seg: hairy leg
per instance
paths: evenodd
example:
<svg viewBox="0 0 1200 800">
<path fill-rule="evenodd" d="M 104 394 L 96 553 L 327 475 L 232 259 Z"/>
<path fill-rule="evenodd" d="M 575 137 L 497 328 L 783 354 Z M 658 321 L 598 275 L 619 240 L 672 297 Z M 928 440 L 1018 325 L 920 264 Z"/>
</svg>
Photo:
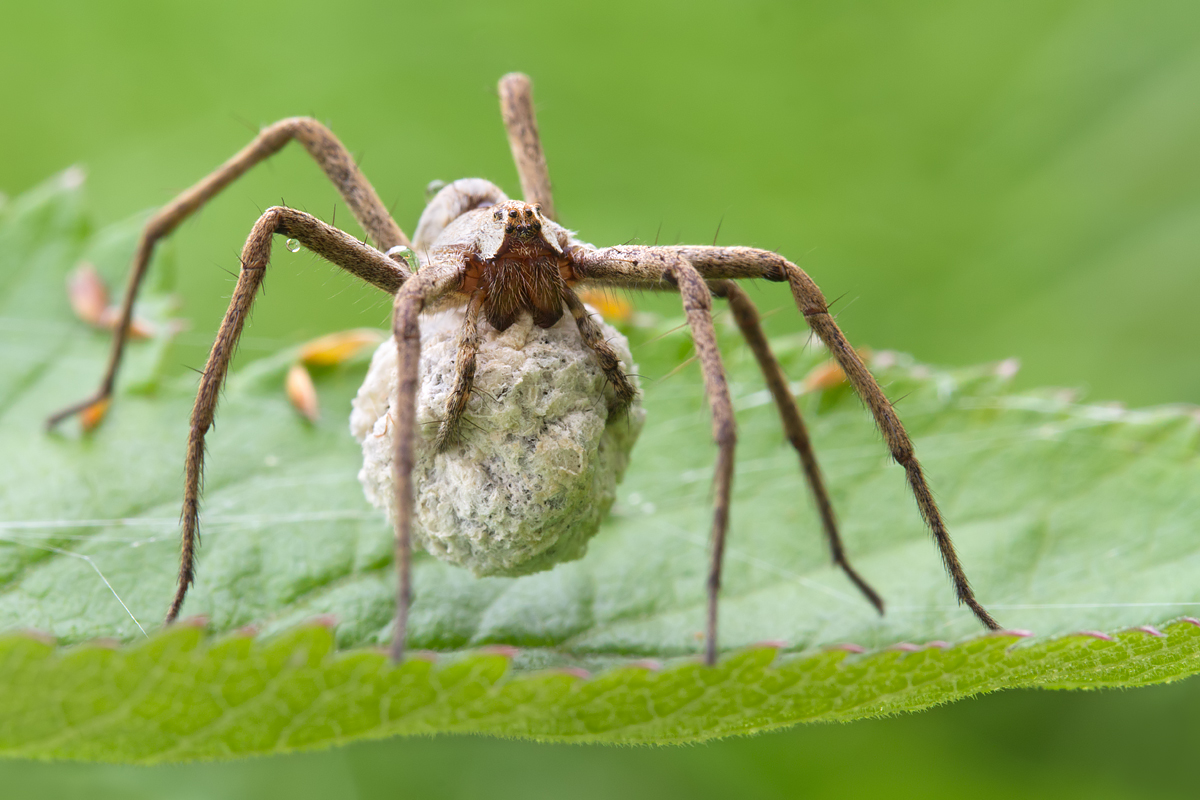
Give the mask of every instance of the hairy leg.
<svg viewBox="0 0 1200 800">
<path fill-rule="evenodd" d="M 185 496 L 182 514 L 181 559 L 177 590 L 166 618 L 168 624 L 177 617 L 188 590 L 194 579 L 200 493 L 204 461 L 205 437 L 213 422 L 220 391 L 243 328 L 263 279 L 269 261 L 273 236 L 278 234 L 296 238 L 310 250 L 383 290 L 395 294 L 410 277 L 408 272 L 377 250 L 303 212 L 281 207 L 267 209 L 254 226 L 243 248 L 240 273 L 230 304 L 207 361 L 192 413 L 185 467 Z"/>
<path fill-rule="evenodd" d="M 282 120 L 262 130 L 254 140 L 214 172 L 178 196 L 154 215 L 144 228 L 133 260 L 110 353 L 110 358 L 99 389 L 89 398 L 56 412 L 47 419 L 47 427 L 53 427 L 66 418 L 107 400 L 112 393 L 127 339 L 134 304 L 156 244 L 217 194 L 258 163 L 275 154 L 294 138 L 301 143 L 336 186 L 356 218 L 379 249 L 386 251 L 396 245 L 408 245 L 408 239 L 392 219 L 374 189 L 360 171 L 348 151 L 328 129 L 313 119 L 300 117 Z"/>
<path fill-rule="evenodd" d="M 716 295 L 728 301 L 735 320 L 758 363 L 777 407 L 787 438 L 797 452 L 821 519 L 834 564 L 841 568 L 847 576 L 880 613 L 885 612 L 882 598 L 851 566 L 846 557 L 831 502 L 825 487 L 808 432 L 784 374 L 771 349 L 761 326 L 756 308 L 744 290 L 733 281 L 711 281 L 710 287 Z"/>
<path fill-rule="evenodd" d="M 525 202 L 540 205 L 542 215 L 552 220 L 556 218 L 547 166 L 537 127 L 532 98 L 531 81 L 522 73 L 511 73 L 502 77 L 499 83 L 502 115 L 519 175 Z"/>
<path fill-rule="evenodd" d="M 674 288 L 680 293 L 696 352 L 704 376 L 705 390 L 711 408 L 713 436 L 718 448 L 714 477 L 714 513 L 710 539 L 710 565 L 707 583 L 707 605 L 705 663 L 712 665 L 716 663 L 718 602 L 725 541 L 728 523 L 736 441 L 736 429 L 732 403 L 718 347 L 711 312 L 711 293 L 703 277 L 687 259 L 679 254 L 664 252 L 657 262 L 656 288 Z M 585 342 L 600 354 L 602 365 L 605 361 L 598 344 L 611 351 L 601 337 L 600 328 L 590 316 L 574 291 L 567 289 L 566 301 L 579 326 Z M 604 263 L 598 260 L 575 264 L 578 279 L 588 280 L 587 265 Z M 611 355 L 617 373 L 624 378 L 614 354 Z"/>
<path fill-rule="evenodd" d="M 592 251 L 580 248 L 571 252 L 573 278 L 603 284 L 639 288 L 664 288 L 662 280 L 677 258 L 685 258 L 707 279 L 763 278 L 789 284 L 796 303 L 809 325 L 825 343 L 872 414 L 894 460 L 905 469 L 908 482 L 922 516 L 933 536 L 960 603 L 967 605 L 984 626 L 994 630 L 1000 627 L 975 597 L 907 434 L 887 397 L 833 320 L 821 291 L 805 272 L 775 252 L 743 247 L 663 247 L 621 246 Z"/>
<path fill-rule="evenodd" d="M 393 464 L 395 499 L 395 562 L 398 576 L 396 614 L 391 653 L 392 660 L 399 663 L 403 658 L 406 646 L 408 612 L 412 602 L 411 579 L 411 534 L 414 506 L 413 468 L 415 463 L 416 401 L 419 385 L 420 337 L 418 317 L 423 308 L 459 286 L 462 279 L 461 264 L 427 264 L 396 293 L 393 317 L 393 330 L 398 352 L 398 386 L 390 414 L 397 426 Z"/>
<path fill-rule="evenodd" d="M 718 448 L 714 479 L 714 513 L 710 539 L 710 564 L 707 585 L 707 605 L 705 662 L 710 666 L 716 664 L 718 598 L 728 522 L 736 440 L 736 431 L 733 407 L 721 359 L 711 314 L 711 293 L 699 272 L 683 257 L 675 257 L 664 274 L 679 290 L 704 378 L 705 391 L 711 407 L 713 436 Z"/>
<path fill-rule="evenodd" d="M 466 307 L 465 316 L 458 340 L 455 383 L 446 405 L 445 414 L 439 426 L 434 447 L 437 452 L 442 452 L 458 442 L 462 417 L 470 396 L 476 369 L 476 362 L 480 341 L 478 326 L 484 295 L 481 291 L 475 291 Z"/>
<path fill-rule="evenodd" d="M 595 353 L 608 381 L 614 388 L 616 403 L 610 410 L 613 415 L 625 412 L 635 399 L 636 390 L 626 374 L 617 355 L 604 337 L 602 328 L 588 312 L 585 306 L 576 293 L 571 288 L 565 288 L 564 299 L 575 320 L 584 344 Z"/>
</svg>

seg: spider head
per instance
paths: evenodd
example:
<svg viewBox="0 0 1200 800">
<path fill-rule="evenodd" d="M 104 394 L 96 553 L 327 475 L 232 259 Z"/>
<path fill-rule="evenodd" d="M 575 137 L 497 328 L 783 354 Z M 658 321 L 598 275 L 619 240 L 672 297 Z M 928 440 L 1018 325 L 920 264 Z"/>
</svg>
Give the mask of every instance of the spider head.
<svg viewBox="0 0 1200 800">
<path fill-rule="evenodd" d="M 552 224 L 541 215 L 540 205 L 508 200 L 492 207 L 490 222 L 492 230 L 488 238 L 498 243 L 490 257 L 505 255 L 530 256 L 548 253 L 561 254 L 561 249 L 551 229 Z"/>
</svg>

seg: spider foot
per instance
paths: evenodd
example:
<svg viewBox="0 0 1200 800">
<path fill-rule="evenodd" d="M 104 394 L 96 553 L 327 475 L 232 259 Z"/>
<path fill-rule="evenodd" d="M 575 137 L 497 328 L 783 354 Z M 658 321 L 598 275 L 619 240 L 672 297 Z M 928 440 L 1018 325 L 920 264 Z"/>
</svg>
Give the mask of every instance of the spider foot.
<svg viewBox="0 0 1200 800">
<path fill-rule="evenodd" d="M 434 451 L 438 453 L 443 453 L 459 443 L 461 439 L 460 432 L 460 426 L 454 421 L 447 417 L 440 422 L 438 431 L 435 438 L 434 445 Z"/>
</svg>

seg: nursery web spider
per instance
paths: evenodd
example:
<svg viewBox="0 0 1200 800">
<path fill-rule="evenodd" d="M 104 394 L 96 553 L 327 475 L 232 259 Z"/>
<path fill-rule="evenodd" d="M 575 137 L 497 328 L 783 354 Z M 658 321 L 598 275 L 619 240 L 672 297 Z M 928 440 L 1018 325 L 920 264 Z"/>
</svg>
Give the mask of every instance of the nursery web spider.
<svg viewBox="0 0 1200 800">
<path fill-rule="evenodd" d="M 204 438 L 213 422 L 220 389 L 241 331 L 266 272 L 274 235 L 292 237 L 317 254 L 394 297 L 393 332 L 398 352 L 399 380 L 390 415 L 397 428 L 394 468 L 396 510 L 395 548 L 398 588 L 392 656 L 403 658 L 411 594 L 410 575 L 416 392 L 418 388 L 419 321 L 422 310 L 465 306 L 467 326 L 461 339 L 455 386 L 436 440 L 438 448 L 452 446 L 472 386 L 477 342 L 473 327 L 481 315 L 500 331 L 526 312 L 544 329 L 569 312 L 616 393 L 618 413 L 633 400 L 635 389 L 575 291 L 581 284 L 679 292 L 702 370 L 717 451 L 707 592 L 706 663 L 715 664 L 718 593 L 728 519 L 736 437 L 733 409 L 711 315 L 712 295 L 725 299 L 762 371 L 816 503 L 835 563 L 881 614 L 884 601 L 848 563 L 807 431 L 784 375 L 765 338 L 756 309 L 736 279 L 757 278 L 787 283 L 808 325 L 821 338 L 871 412 L 894 460 L 904 468 L 917 506 L 934 539 L 959 600 L 990 630 L 1000 627 L 975 598 L 908 437 L 889 400 L 834 321 L 820 290 L 804 271 L 777 253 L 745 247 L 687 246 L 617 246 L 598 249 L 582 243 L 556 222 L 549 177 L 535 121 L 529 79 L 510 73 L 499 84 L 502 113 L 526 202 L 508 200 L 493 184 L 477 179 L 461 180 L 442 189 L 427 208 L 415 236 L 417 250 L 426 250 L 418 271 L 412 271 L 402 254 L 411 244 L 340 141 L 324 126 L 311 118 L 287 118 L 264 129 L 246 148 L 158 212 L 146 225 L 135 254 L 104 379 L 95 395 L 50 417 L 51 426 L 78 412 L 104 413 L 130 332 L 133 304 L 156 243 L 238 177 L 294 140 L 299 141 L 336 186 L 374 247 L 300 210 L 272 206 L 255 223 L 242 252 L 239 279 L 201 378 L 188 438 L 179 584 L 165 621 L 175 621 L 194 576 Z"/>
</svg>

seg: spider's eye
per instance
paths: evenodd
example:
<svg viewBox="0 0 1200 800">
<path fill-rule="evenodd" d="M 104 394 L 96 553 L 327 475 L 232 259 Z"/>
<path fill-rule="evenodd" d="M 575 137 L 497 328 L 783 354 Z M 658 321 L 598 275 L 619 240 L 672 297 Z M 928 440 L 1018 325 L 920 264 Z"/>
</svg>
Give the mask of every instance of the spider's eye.
<svg viewBox="0 0 1200 800">
<path fill-rule="evenodd" d="M 508 216 L 513 219 L 516 219 L 519 215 L 519 213 L 515 210 L 511 210 L 508 212 Z"/>
<path fill-rule="evenodd" d="M 540 222 L 536 223 L 532 226 L 535 231 L 541 231 L 542 226 Z"/>
<path fill-rule="evenodd" d="M 497 210 L 498 211 L 495 211 L 493 215 L 494 219 L 498 221 L 502 219 L 503 215 L 501 211 Z"/>
<path fill-rule="evenodd" d="M 510 234 L 514 232 L 514 226 L 510 224 L 511 225 L 506 225 L 505 230 L 506 233 L 510 233 Z"/>
<path fill-rule="evenodd" d="M 524 212 L 524 216 L 527 220 L 528 219 L 532 218 L 533 214 L 532 210 L 527 208 Z"/>
</svg>

